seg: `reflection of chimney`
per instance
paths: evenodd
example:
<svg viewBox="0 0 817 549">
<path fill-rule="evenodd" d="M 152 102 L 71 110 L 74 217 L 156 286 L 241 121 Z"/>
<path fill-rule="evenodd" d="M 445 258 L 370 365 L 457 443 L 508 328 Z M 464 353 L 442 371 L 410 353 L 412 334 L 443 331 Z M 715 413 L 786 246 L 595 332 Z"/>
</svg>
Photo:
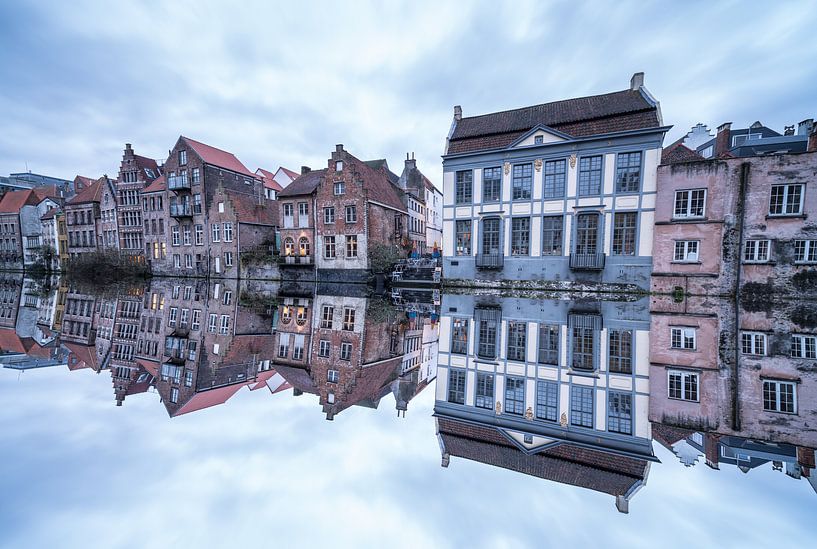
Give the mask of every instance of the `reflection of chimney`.
<svg viewBox="0 0 817 549">
<path fill-rule="evenodd" d="M 617 495 L 616 498 L 616 507 L 619 512 L 626 514 L 628 514 L 629 510 L 629 502 L 625 495 Z"/>
<path fill-rule="evenodd" d="M 454 105 L 454 119 L 458 121 L 462 120 L 462 108 L 460 105 L 456 105 L 455 107 Z"/>
<path fill-rule="evenodd" d="M 714 469 L 719 469 L 719 436 L 707 432 L 704 437 L 704 448 L 706 461 L 706 465 Z"/>
<path fill-rule="evenodd" d="M 301 175 L 304 175 L 310 172 L 311 170 L 311 168 L 307 166 L 302 166 L 301 169 Z"/>
<path fill-rule="evenodd" d="M 809 136 L 814 126 L 814 121 L 810 118 L 801 121 L 798 125 L 797 135 Z"/>
<path fill-rule="evenodd" d="M 815 449 L 804 447 L 797 447 L 797 459 L 798 463 L 804 470 L 804 476 L 809 476 L 810 472 L 809 470 L 815 468 Z"/>
<path fill-rule="evenodd" d="M 644 83 L 644 72 L 637 72 L 631 77 L 630 88 L 632 91 L 636 91 L 643 87 Z"/>
<path fill-rule="evenodd" d="M 719 157 L 730 149 L 731 139 L 731 122 L 727 122 L 718 127 L 714 151 L 714 157 L 717 158 Z"/>
<path fill-rule="evenodd" d="M 793 136 L 794 134 L 794 125 L 789 125 L 784 127 L 784 136 Z"/>
</svg>

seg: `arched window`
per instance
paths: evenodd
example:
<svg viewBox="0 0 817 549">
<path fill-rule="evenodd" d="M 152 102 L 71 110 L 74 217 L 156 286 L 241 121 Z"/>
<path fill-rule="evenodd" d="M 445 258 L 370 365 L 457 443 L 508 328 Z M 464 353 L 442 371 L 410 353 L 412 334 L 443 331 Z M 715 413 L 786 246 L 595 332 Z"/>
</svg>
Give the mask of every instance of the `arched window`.
<svg viewBox="0 0 817 549">
<path fill-rule="evenodd" d="M 292 317 L 291 311 L 292 313 L 292 306 L 286 305 L 282 307 L 282 312 L 280 320 L 282 324 L 290 324 Z"/>
<path fill-rule="evenodd" d="M 299 241 L 299 252 L 300 256 L 304 257 L 310 255 L 310 244 L 308 238 L 302 236 Z"/>
<path fill-rule="evenodd" d="M 294 241 L 293 239 L 289 237 L 285 239 L 284 246 L 284 254 L 285 256 L 289 256 L 294 255 Z"/>
<path fill-rule="evenodd" d="M 307 307 L 298 307 L 296 315 L 296 324 L 299 326 L 303 326 L 306 324 L 308 311 L 307 312 Z"/>
</svg>

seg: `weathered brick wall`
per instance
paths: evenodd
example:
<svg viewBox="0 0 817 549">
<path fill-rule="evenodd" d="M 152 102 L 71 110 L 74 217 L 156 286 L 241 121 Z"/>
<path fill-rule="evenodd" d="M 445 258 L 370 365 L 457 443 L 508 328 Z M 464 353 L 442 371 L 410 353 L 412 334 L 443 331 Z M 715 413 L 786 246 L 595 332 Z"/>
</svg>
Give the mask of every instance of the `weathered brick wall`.
<svg viewBox="0 0 817 549">
<path fill-rule="evenodd" d="M 327 175 L 316 190 L 316 239 L 318 244 L 317 269 L 368 269 L 366 221 L 365 216 L 365 190 L 360 176 L 361 162 L 344 151 L 334 153 L 333 158 L 328 161 Z M 346 256 L 345 235 L 356 235 L 358 241 L 357 256 Z M 332 259 L 325 258 L 324 247 L 326 236 L 334 236 L 336 245 L 336 258 Z M 345 217 L 346 206 L 354 206 L 356 211 L 356 221 L 347 224 Z M 325 212 L 326 208 L 334 208 L 335 219 L 334 223 L 326 223 Z M 344 194 L 335 195 L 335 182 L 344 182 Z M 343 170 L 336 171 L 335 160 L 343 160 Z"/>
</svg>

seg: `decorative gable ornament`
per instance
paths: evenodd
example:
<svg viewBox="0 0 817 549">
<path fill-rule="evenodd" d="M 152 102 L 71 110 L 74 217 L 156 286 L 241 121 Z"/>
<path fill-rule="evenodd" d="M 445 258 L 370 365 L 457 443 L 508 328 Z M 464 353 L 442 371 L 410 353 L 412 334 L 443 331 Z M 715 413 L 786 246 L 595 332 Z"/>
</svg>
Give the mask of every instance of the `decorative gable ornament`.
<svg viewBox="0 0 817 549">
<path fill-rule="evenodd" d="M 566 413 L 564 412 L 563 412 L 560 417 L 560 424 L 562 428 L 566 427 L 568 422 Z"/>
<path fill-rule="evenodd" d="M 509 162 L 505 162 L 504 165 L 504 171 L 505 175 L 508 175 L 510 172 L 510 164 Z"/>
</svg>

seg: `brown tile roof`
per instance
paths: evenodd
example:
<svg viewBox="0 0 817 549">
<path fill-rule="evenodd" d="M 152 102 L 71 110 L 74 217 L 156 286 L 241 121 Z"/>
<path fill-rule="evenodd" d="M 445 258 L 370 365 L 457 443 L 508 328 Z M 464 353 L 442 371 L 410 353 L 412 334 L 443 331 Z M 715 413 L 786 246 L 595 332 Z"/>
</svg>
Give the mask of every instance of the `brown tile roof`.
<svg viewBox="0 0 817 549">
<path fill-rule="evenodd" d="M 2 328 L 4 329 L 0 329 L 0 351 L 18 353 L 27 353 L 29 349 L 24 342 L 19 336 L 14 329 Z"/>
<path fill-rule="evenodd" d="M 246 166 L 237 159 L 234 154 L 191 139 L 183 136 L 181 137 L 187 144 L 206 163 L 232 171 L 244 175 L 254 178 L 257 177 L 245 167 Z"/>
<path fill-rule="evenodd" d="M 143 171 L 148 181 L 154 181 L 161 173 L 159 167 L 155 159 L 145 157 L 134 154 L 135 163 L 139 169 Z"/>
<path fill-rule="evenodd" d="M 43 185 L 33 188 L 32 190 L 41 202 L 46 198 L 56 199 L 61 198 L 61 193 L 56 184 L 51 184 L 49 185 Z"/>
<path fill-rule="evenodd" d="M 661 164 L 670 164 L 706 160 L 695 151 L 694 151 L 682 144 L 683 138 L 663 149 L 661 159 Z"/>
<path fill-rule="evenodd" d="M 86 187 L 92 184 L 95 180 L 91 178 L 85 176 L 77 175 L 74 180 L 75 187 L 75 191 L 78 192 L 81 190 L 79 187 Z"/>
<path fill-rule="evenodd" d="M 46 220 L 53 219 L 58 212 L 61 211 L 57 208 L 50 208 L 42 217 L 41 215 L 41 220 L 45 221 Z"/>
<path fill-rule="evenodd" d="M 260 175 L 266 188 L 270 188 L 279 193 L 284 188 L 273 179 L 274 174 L 266 170 L 260 168 L 256 170 L 256 174 Z"/>
<path fill-rule="evenodd" d="M 68 363 L 71 370 L 87 367 L 94 369 L 96 369 L 97 363 L 97 357 L 94 346 L 88 346 L 70 342 L 64 342 L 63 344 L 68 350 L 81 364 L 77 364 L 72 367 L 70 359 Z"/>
<path fill-rule="evenodd" d="M 282 170 L 293 179 L 297 178 L 299 175 L 298 173 L 286 168 L 282 166 L 279 168 Z"/>
<path fill-rule="evenodd" d="M 385 205 L 403 212 L 407 212 L 406 206 L 404 205 L 402 195 L 402 190 L 392 183 L 385 167 L 375 168 L 370 167 L 368 163 L 360 161 L 349 153 L 350 157 L 359 162 L 359 172 L 363 180 L 366 193 L 367 200 Z"/>
<path fill-rule="evenodd" d="M 277 195 L 280 197 L 288 197 L 312 194 L 323 179 L 328 169 L 317 170 L 311 171 L 303 175 L 298 176 Z"/>
<path fill-rule="evenodd" d="M 272 201 L 263 198 L 261 205 L 257 197 L 230 190 L 225 190 L 225 193 L 229 199 L 233 207 L 236 217 L 239 222 L 274 226 L 278 225 L 277 205 Z"/>
<path fill-rule="evenodd" d="M 23 206 L 28 205 L 35 205 L 39 203 L 41 199 L 30 189 L 7 192 L 0 201 L 0 213 L 18 213 Z"/>
<path fill-rule="evenodd" d="M 167 187 L 166 182 L 166 178 L 164 174 L 157 178 L 141 192 L 146 193 L 151 193 L 156 192 L 165 191 Z"/>
<path fill-rule="evenodd" d="M 625 495 L 634 485 L 646 479 L 649 461 L 621 456 L 600 450 L 584 448 L 565 443 L 530 455 L 523 452 L 515 446 L 495 428 L 468 423 L 441 417 L 438 421 L 441 435 L 446 451 L 451 455 L 558 482 L 613 495 Z"/>
<path fill-rule="evenodd" d="M 605 94 L 564 100 L 511 110 L 464 118 L 457 123 L 449 144 L 448 154 L 453 154 L 480 150 L 506 147 L 536 126 L 544 125 L 574 137 L 580 137 L 660 126 L 656 106 L 640 92 L 632 89 Z"/>
<path fill-rule="evenodd" d="M 240 383 L 198 392 L 172 415 L 173 417 L 201 410 L 207 408 L 223 404 L 242 388 L 249 384 L 246 382 Z"/>
<path fill-rule="evenodd" d="M 653 439 L 657 441 L 668 449 L 670 449 L 673 444 L 690 436 L 695 432 L 687 429 L 678 428 L 658 423 L 653 423 L 651 428 Z"/>
<path fill-rule="evenodd" d="M 71 205 L 75 204 L 81 204 L 95 202 L 100 202 L 106 182 L 106 178 L 103 176 L 81 191 L 69 200 L 66 203 Z"/>
</svg>

